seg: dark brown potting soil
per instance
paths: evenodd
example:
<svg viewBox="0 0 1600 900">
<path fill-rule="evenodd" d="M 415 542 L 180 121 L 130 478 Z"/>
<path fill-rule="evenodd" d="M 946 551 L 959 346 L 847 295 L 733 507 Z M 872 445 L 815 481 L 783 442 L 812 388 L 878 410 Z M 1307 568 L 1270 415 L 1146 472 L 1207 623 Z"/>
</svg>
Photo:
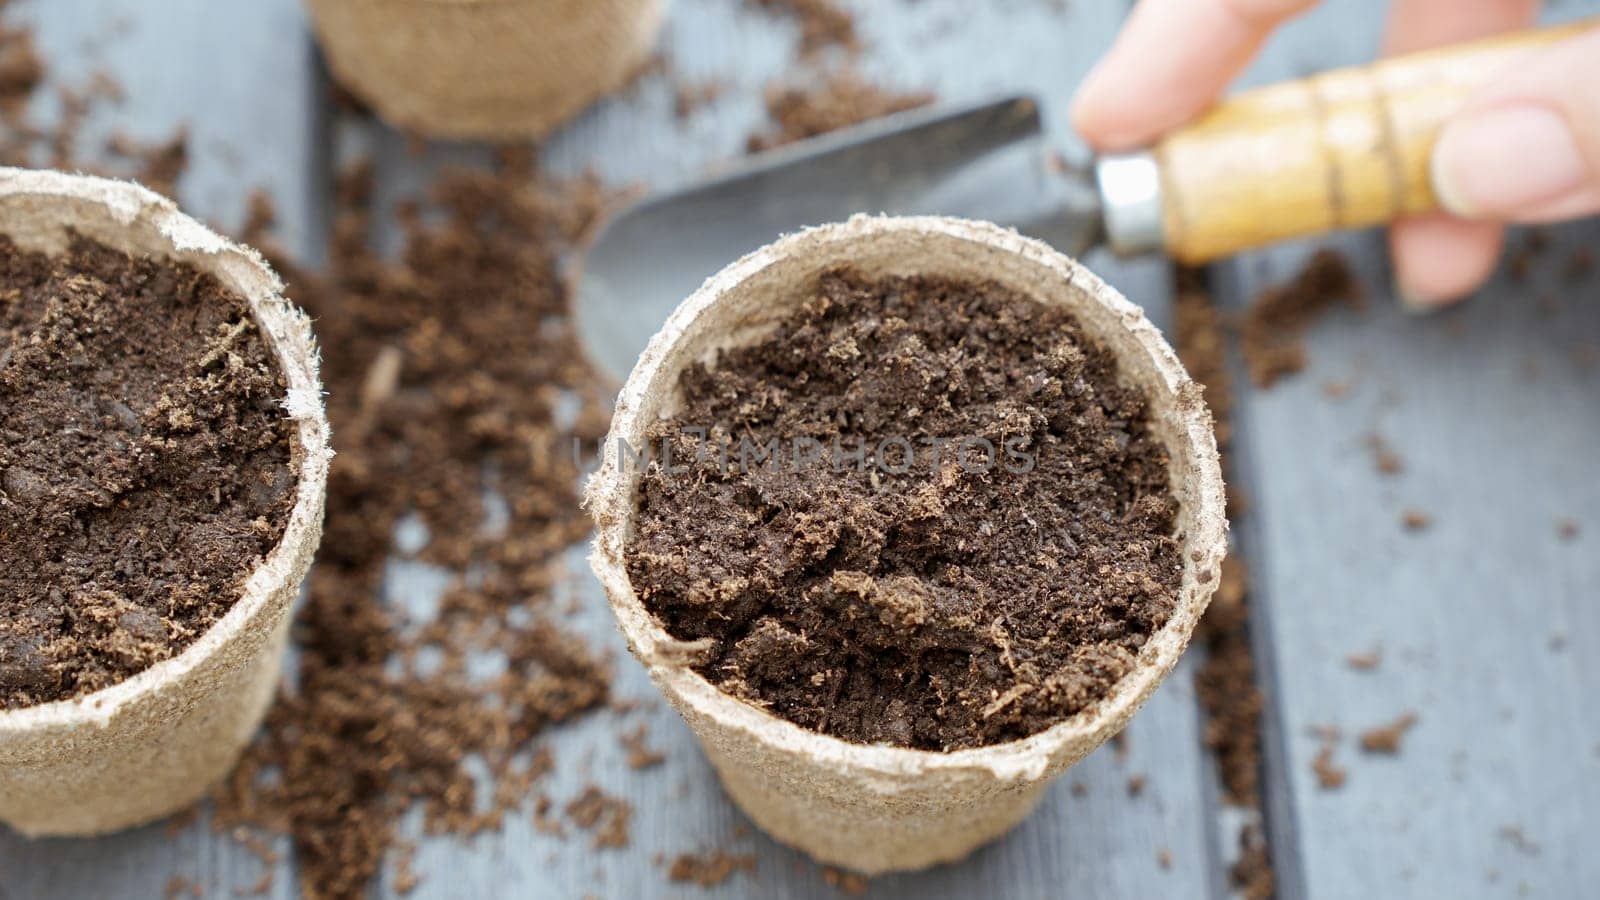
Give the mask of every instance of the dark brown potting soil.
<svg viewBox="0 0 1600 900">
<path fill-rule="evenodd" d="M 670 442 L 673 472 L 656 455 L 641 479 L 637 528 L 627 548 L 627 571 L 644 602 L 679 639 L 710 639 L 700 671 L 725 690 L 810 729 L 850 740 L 940 750 L 978 746 L 1026 736 L 1071 716 L 1103 697 L 1174 608 L 1182 568 L 1173 534 L 1176 502 L 1168 490 L 1167 450 L 1149 433 L 1145 397 L 1120 382 L 1114 358 L 1086 336 L 1071 314 L 997 285 L 922 277 L 872 279 L 841 269 L 823 275 L 803 304 L 769 338 L 682 374 L 683 413 L 654 427 L 653 442 Z M 742 437 L 753 446 L 779 441 L 777 465 L 741 465 Z M 703 424 L 735 459 L 724 469 L 716 453 L 678 430 Z M 808 439 L 827 449 L 819 460 L 793 464 Z M 862 465 L 847 458 L 856 447 L 870 448 Z"/>
<path fill-rule="evenodd" d="M 190 266 L 133 257 L 80 237 L 60 256 L 25 251 L 0 235 L 0 574 L 0 708 L 11 709 L 79 696 L 114 684 L 186 648 L 232 607 L 248 574 L 280 541 L 296 497 L 289 424 L 280 405 L 287 387 L 242 297 Z"/>
</svg>

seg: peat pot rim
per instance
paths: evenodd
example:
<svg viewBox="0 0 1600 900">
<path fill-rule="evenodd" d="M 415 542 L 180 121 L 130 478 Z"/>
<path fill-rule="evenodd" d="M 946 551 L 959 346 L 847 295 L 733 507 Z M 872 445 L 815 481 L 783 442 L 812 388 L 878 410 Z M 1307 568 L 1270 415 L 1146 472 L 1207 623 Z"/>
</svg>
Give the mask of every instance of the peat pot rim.
<svg viewBox="0 0 1600 900">
<path fill-rule="evenodd" d="M 212 275 L 245 299 L 288 384 L 283 406 L 294 424 L 290 461 L 297 479 L 296 499 L 282 538 L 262 562 L 251 571 L 232 607 L 197 639 L 176 655 L 153 665 L 116 684 L 82 696 L 0 712 L 0 742 L 43 732 L 106 726 L 144 700 L 185 677 L 222 648 L 242 638 L 269 610 L 275 597 L 293 596 L 284 586 L 297 587 L 306 572 L 295 562 L 307 542 L 315 543 L 320 529 L 320 503 L 332 454 L 319 377 L 319 356 L 307 316 L 283 297 L 283 283 L 256 251 L 229 241 L 179 210 L 173 201 L 135 183 L 65 172 L 0 167 L 0 233 L 15 238 L 12 210 L 20 209 L 30 216 L 29 227 L 49 224 L 59 232 L 40 241 L 17 241 L 24 249 L 54 249 L 68 227 L 133 256 L 163 256 Z"/>
<path fill-rule="evenodd" d="M 589 482 L 585 501 L 598 525 L 591 565 L 605 589 L 625 637 L 662 689 L 681 706 L 779 751 L 879 779 L 885 791 L 933 772 L 984 772 L 1009 783 L 1032 781 L 1079 758 L 1119 730 L 1175 666 L 1215 588 L 1226 549 L 1224 490 L 1210 411 L 1173 350 L 1141 310 L 1079 263 L 1045 244 L 989 223 L 942 217 L 890 217 L 857 215 L 845 223 L 820 226 L 789 235 L 727 266 L 681 304 L 647 346 L 619 394 L 601 465 Z M 813 256 L 895 233 L 977 245 L 1015 259 L 1015 268 L 1066 281 L 1081 300 L 1079 319 L 1088 331 L 1116 354 L 1125 378 L 1131 365 L 1144 371 L 1166 396 L 1152 399 L 1170 409 L 1177 440 L 1186 444 L 1189 472 L 1174 475 L 1174 485 L 1198 500 L 1182 543 L 1184 574 L 1173 616 L 1141 649 L 1135 669 L 1119 680 L 1109 695 L 1085 710 L 1041 732 L 1014 741 L 949 752 L 860 744 L 816 733 L 727 694 L 689 667 L 692 646 L 671 637 L 632 590 L 623 562 L 624 543 L 633 516 L 636 481 L 620 464 L 617 441 L 643 433 L 641 406 L 662 378 L 677 378 L 666 369 L 672 348 L 697 328 L 698 320 L 738 286 L 768 269 L 799 256 Z M 1097 305 L 1134 340 L 1111 343 L 1080 311 Z"/>
</svg>

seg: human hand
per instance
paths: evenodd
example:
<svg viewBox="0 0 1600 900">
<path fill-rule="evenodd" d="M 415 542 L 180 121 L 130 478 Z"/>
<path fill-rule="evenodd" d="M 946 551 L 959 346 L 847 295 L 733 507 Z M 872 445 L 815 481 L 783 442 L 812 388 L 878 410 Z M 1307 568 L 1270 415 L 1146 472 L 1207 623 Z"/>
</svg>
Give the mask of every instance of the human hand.
<svg viewBox="0 0 1600 900">
<path fill-rule="evenodd" d="M 1504 223 L 1542 223 L 1600 213 L 1600 28 L 1544 49 L 1475 94 L 1442 131 L 1432 154 L 1433 187 L 1445 212 L 1407 218 L 1392 225 L 1389 240 L 1401 301 L 1412 307 L 1432 308 L 1466 296 L 1490 276 L 1504 243 Z M 1140 0 L 1113 46 L 1086 79 L 1073 102 L 1072 116 L 1079 133 L 1099 151 L 1129 150 L 1145 145 L 1207 108 L 1247 64 L 1270 33 L 1287 19 L 1316 5 L 1317 0 Z M 1463 42 L 1532 24 L 1540 0 L 1393 0 L 1383 48 L 1386 56 Z"/>
</svg>

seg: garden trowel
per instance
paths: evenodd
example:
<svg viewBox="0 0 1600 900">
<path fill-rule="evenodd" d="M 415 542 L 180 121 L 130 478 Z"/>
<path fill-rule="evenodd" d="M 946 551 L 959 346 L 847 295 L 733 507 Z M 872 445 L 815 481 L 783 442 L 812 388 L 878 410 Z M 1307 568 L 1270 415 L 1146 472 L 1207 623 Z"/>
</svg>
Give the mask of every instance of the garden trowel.
<svg viewBox="0 0 1600 900">
<path fill-rule="evenodd" d="M 750 157 L 709 180 L 644 200 L 622 211 L 603 228 L 586 255 L 576 297 L 578 327 L 592 361 L 619 383 L 675 306 L 720 268 L 786 233 L 864 213 L 951 215 L 988 220 L 1018 229 L 1076 257 L 1102 243 L 1121 254 L 1163 252 L 1186 263 L 1201 263 L 1287 238 L 1376 224 L 1438 208 L 1427 173 L 1430 150 L 1442 124 L 1482 84 L 1528 50 L 1593 26 L 1592 22 L 1536 30 L 1331 72 L 1238 94 L 1146 151 L 1073 161 L 1056 152 L 1044 135 L 1038 104 L 1029 97 L 1013 97 L 966 107 L 917 109 Z"/>
</svg>

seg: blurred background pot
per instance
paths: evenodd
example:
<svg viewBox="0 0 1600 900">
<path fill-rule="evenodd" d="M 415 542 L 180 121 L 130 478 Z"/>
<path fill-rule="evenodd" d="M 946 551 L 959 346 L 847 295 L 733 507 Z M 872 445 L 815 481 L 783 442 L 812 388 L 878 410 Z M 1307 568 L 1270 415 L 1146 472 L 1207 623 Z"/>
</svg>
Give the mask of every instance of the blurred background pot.
<svg viewBox="0 0 1600 900">
<path fill-rule="evenodd" d="M 666 0 L 305 0 L 332 74 L 348 89 L 394 126 L 432 137 L 502 139 L 541 137 L 603 96 L 621 87 L 648 63 L 661 25 Z"/>
</svg>

